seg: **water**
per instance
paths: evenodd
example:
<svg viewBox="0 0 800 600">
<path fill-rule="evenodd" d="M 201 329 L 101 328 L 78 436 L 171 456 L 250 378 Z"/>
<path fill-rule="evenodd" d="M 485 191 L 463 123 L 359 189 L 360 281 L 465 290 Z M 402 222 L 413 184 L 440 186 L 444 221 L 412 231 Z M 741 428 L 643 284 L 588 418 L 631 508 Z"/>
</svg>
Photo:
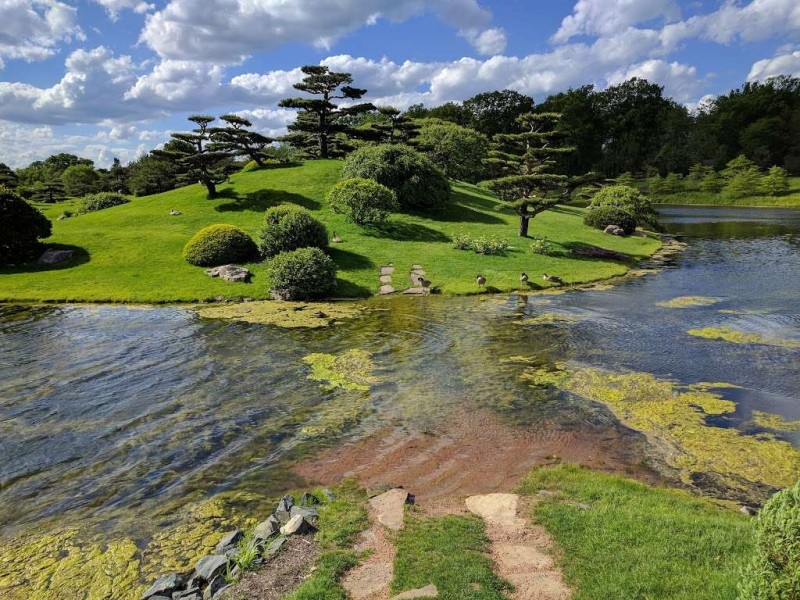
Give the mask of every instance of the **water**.
<svg viewBox="0 0 800 600">
<path fill-rule="evenodd" d="M 754 409 L 800 420 L 800 351 L 779 347 L 731 344 L 689 336 L 687 329 L 724 325 L 771 337 L 800 340 L 800 211 L 762 209 L 664 208 L 670 231 L 683 235 L 690 247 L 660 274 L 632 280 L 607 291 L 584 291 L 555 296 L 509 296 L 458 298 L 399 298 L 372 300 L 365 316 L 328 330 L 298 330 L 207 320 L 181 308 L 136 308 L 105 306 L 0 307 L 0 538 L 47 520 L 63 523 L 92 521 L 111 523 L 118 514 L 144 517 L 169 502 L 202 498 L 227 489 L 278 491 L 297 482 L 281 465 L 343 441 L 366 436 L 387 426 L 422 431 L 447 425 L 448 415 L 481 407 L 495 411 L 506 422 L 531 427 L 544 420 L 577 430 L 600 431 L 615 426 L 609 413 L 581 403 L 542 402 L 500 359 L 516 355 L 536 356 L 543 364 L 566 360 L 589 366 L 646 372 L 688 384 L 704 381 L 728 382 L 742 387 L 724 392 L 738 404 L 737 419 L 746 420 Z M 314 352 L 335 353 L 359 347 L 372 353 L 381 382 L 362 395 L 359 418 L 321 438 L 302 434 L 304 427 L 318 422 L 320 412 L 347 400 L 347 391 L 326 392 L 310 379 L 303 357 Z M 579 319 L 571 326 L 520 326 L 519 319 L 549 312 L 567 313 Z M 687 295 L 718 297 L 717 305 L 682 310 L 658 307 L 655 303 Z M 786 438 L 800 447 L 800 435 L 788 432 Z"/>
</svg>

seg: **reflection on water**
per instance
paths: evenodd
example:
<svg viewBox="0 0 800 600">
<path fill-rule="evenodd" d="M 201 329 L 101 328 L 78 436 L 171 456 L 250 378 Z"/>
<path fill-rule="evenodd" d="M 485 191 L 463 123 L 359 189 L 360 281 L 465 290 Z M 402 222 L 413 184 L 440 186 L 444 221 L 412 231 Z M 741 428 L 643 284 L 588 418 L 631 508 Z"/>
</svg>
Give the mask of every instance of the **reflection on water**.
<svg viewBox="0 0 800 600">
<path fill-rule="evenodd" d="M 800 340 L 800 317 L 796 301 L 800 292 L 800 211 L 685 208 L 663 209 L 673 232 L 683 234 L 691 245 L 672 267 L 659 275 L 636 279 L 608 291 L 585 291 L 556 296 L 511 296 L 467 298 L 393 298 L 370 301 L 363 317 L 327 330 L 286 330 L 268 326 L 205 320 L 180 308 L 72 307 L 0 307 L 0 536 L 8 537 L 25 525 L 56 516 L 60 522 L 112 519 L 116 510 L 143 515 L 171 500 L 199 498 L 232 488 L 271 493 L 295 483 L 280 464 L 344 438 L 364 436 L 388 425 L 419 430 L 445 425 L 452 413 L 486 406 L 523 427 L 546 421 L 558 426 L 597 431 L 609 426 L 613 418 L 598 406 L 529 387 L 518 378 L 520 369 L 502 359 L 526 355 L 543 366 L 564 361 L 620 371 L 640 371 L 687 384 L 703 381 L 727 382 L 741 387 L 722 390 L 738 407 L 728 424 L 745 427 L 755 410 L 799 420 L 800 351 L 787 348 L 734 344 L 688 336 L 689 328 L 730 327 L 767 336 Z M 338 354 L 358 348 L 371 354 L 378 382 L 368 390 L 327 389 L 307 377 L 310 367 L 302 358 L 314 353 Z M 334 411 L 356 411 L 337 421 L 345 429 L 326 436 L 311 435 L 322 409 Z M 684 295 L 720 298 L 717 304 L 676 309 L 656 305 Z M 800 432 L 787 432 L 784 438 L 800 446 Z M 569 318 L 548 319 L 548 312 Z"/>
</svg>

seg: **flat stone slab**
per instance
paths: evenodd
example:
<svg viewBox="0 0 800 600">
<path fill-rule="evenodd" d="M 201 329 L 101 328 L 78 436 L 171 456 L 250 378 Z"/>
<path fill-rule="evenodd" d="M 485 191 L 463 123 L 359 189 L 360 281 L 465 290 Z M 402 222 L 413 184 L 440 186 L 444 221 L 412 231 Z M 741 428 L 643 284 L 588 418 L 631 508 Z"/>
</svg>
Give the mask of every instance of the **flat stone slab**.
<svg viewBox="0 0 800 600">
<path fill-rule="evenodd" d="M 402 292 L 405 295 L 428 295 L 431 293 L 430 288 L 420 287 L 413 287 L 407 289 Z"/>
<path fill-rule="evenodd" d="M 343 585 L 352 600 L 365 600 L 374 598 L 385 592 L 390 585 L 393 577 L 393 567 L 392 563 L 386 562 L 379 562 L 377 563 L 367 564 L 356 571 L 351 571 L 348 577 L 344 579 Z"/>
<path fill-rule="evenodd" d="M 410 273 L 414 275 L 423 276 L 425 275 L 425 271 L 422 269 L 412 269 Z"/>
<path fill-rule="evenodd" d="M 412 266 L 413 271 L 414 270 L 421 270 L 423 268 L 422 265 L 416 264 Z"/>
<path fill-rule="evenodd" d="M 251 274 L 249 270 L 245 268 L 230 264 L 207 269 L 205 273 L 211 277 L 217 277 L 226 281 L 233 282 L 246 282 L 249 278 Z"/>
<path fill-rule="evenodd" d="M 380 282 L 384 284 L 388 284 L 391 283 L 392 279 L 391 275 L 381 275 L 379 278 Z"/>
<path fill-rule="evenodd" d="M 438 597 L 438 590 L 436 586 L 431 584 L 422 588 L 407 591 L 392 597 L 392 600 L 411 600 L 419 598 L 434 598 Z"/>
<path fill-rule="evenodd" d="M 48 249 L 38 258 L 38 263 L 45 265 L 53 265 L 65 262 L 71 259 L 74 254 L 74 250 L 62 250 Z"/>
<path fill-rule="evenodd" d="M 465 502 L 468 509 L 479 516 L 488 521 L 498 521 L 508 523 L 516 522 L 516 517 L 518 500 L 518 496 L 514 494 L 509 494 L 495 493 L 493 494 L 479 495 L 468 497 Z"/>
<path fill-rule="evenodd" d="M 554 563 L 553 558 L 534 547 L 529 545 L 497 543 L 494 548 L 496 561 L 509 572 L 516 570 L 532 571 L 535 570 L 548 570 L 554 568 Z"/>
<path fill-rule="evenodd" d="M 378 522 L 392 530 L 397 531 L 403 528 L 404 510 L 405 505 L 408 501 L 409 495 L 407 491 L 399 488 L 395 488 L 373 498 L 369 501 L 375 512 Z"/>
<path fill-rule="evenodd" d="M 395 288 L 390 285 L 382 285 L 379 290 L 379 295 L 387 295 L 392 294 L 396 292 Z"/>
<path fill-rule="evenodd" d="M 385 266 L 381 268 L 380 274 L 383 275 L 392 275 L 396 269 L 392 266 Z"/>
</svg>

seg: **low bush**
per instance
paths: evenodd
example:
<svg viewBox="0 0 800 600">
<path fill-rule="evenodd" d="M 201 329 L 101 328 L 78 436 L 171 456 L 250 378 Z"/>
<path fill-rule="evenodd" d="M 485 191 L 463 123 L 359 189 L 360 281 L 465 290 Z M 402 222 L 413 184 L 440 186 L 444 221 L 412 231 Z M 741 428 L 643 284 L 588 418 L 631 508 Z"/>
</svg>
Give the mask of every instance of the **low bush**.
<svg viewBox="0 0 800 600">
<path fill-rule="evenodd" d="M 536 254 L 547 255 L 551 255 L 554 251 L 554 245 L 545 238 L 532 237 L 530 247 L 532 252 Z"/>
<path fill-rule="evenodd" d="M 39 247 L 39 239 L 49 237 L 51 233 L 51 223 L 40 211 L 30 205 L 20 196 L 14 192 L 0 185 L 0 265 L 23 261 L 30 257 L 31 253 Z"/>
<path fill-rule="evenodd" d="M 269 264 L 270 292 L 274 298 L 282 300 L 305 300 L 324 297 L 330 294 L 336 285 L 336 267 L 332 259 L 318 248 L 302 248 L 292 251 L 282 252 L 273 258 Z"/>
<path fill-rule="evenodd" d="M 458 250 L 473 250 L 473 238 L 468 234 L 457 234 L 453 239 L 453 247 Z"/>
<path fill-rule="evenodd" d="M 618 206 L 597 206 L 588 210 L 584 218 L 584 224 L 599 230 L 603 230 L 609 225 L 616 225 L 622 228 L 626 235 L 630 235 L 635 231 L 637 223 L 636 217 L 633 211 L 627 208 Z"/>
<path fill-rule="evenodd" d="M 226 224 L 215 224 L 202 229 L 191 238 L 184 248 L 183 255 L 186 261 L 194 265 L 210 267 L 239 262 L 245 262 L 256 256 L 257 248 L 253 240 L 242 230 L 234 226 Z"/>
<path fill-rule="evenodd" d="M 615 185 L 602 188 L 594 195 L 590 204 L 591 209 L 602 207 L 615 207 L 627 209 L 633 214 L 637 225 L 649 227 L 656 230 L 660 228 L 658 221 L 658 214 L 652 207 L 650 200 L 633 187 L 622 185 Z"/>
<path fill-rule="evenodd" d="M 800 480 L 794 487 L 777 493 L 767 503 L 759 514 L 756 523 L 756 548 L 750 563 L 744 570 L 739 584 L 740 600 L 751 600 L 795 599 L 800 598 Z"/>
<path fill-rule="evenodd" d="M 390 213 L 399 209 L 395 193 L 390 189 L 371 179 L 355 178 L 340 181 L 331 188 L 327 195 L 327 200 L 332 210 L 339 214 L 343 214 L 349 221 L 360 225 L 385 222 Z"/>
<path fill-rule="evenodd" d="M 130 201 L 127 197 L 122 194 L 111 192 L 101 192 L 95 194 L 87 195 L 82 198 L 82 202 L 78 210 L 79 214 L 84 214 L 101 210 L 129 203 Z"/>
<path fill-rule="evenodd" d="M 469 234 L 458 234 L 453 239 L 453 248 L 460 250 L 472 250 L 477 253 L 481 254 L 490 255 L 503 254 L 510 246 L 509 241 L 505 239 L 480 237 L 476 238 L 472 238 Z"/>
<path fill-rule="evenodd" d="M 269 258 L 280 253 L 308 247 L 314 247 L 323 249 L 328 247 L 328 233 L 326 227 L 304 208 L 293 205 L 280 205 L 267 210 L 260 237 L 260 249 L 263 256 Z"/>
<path fill-rule="evenodd" d="M 372 179 L 394 191 L 400 205 L 405 209 L 425 211 L 437 211 L 442 209 L 450 199 L 450 186 L 444 174 L 425 156 L 411 148 L 400 144 L 384 144 L 373 146 L 365 146 L 353 152 L 347 157 L 342 175 L 343 179 L 361 178 Z"/>
</svg>

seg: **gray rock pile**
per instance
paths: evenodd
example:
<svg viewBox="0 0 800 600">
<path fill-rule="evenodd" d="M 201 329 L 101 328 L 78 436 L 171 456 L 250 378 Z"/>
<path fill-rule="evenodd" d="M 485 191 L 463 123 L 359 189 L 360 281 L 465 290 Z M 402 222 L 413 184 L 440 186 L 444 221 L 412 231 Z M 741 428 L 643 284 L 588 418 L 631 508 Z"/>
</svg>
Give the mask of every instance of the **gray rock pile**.
<svg viewBox="0 0 800 600">
<path fill-rule="evenodd" d="M 233 282 L 247 282 L 251 275 L 250 271 L 246 268 L 230 264 L 221 266 L 208 269 L 204 272 L 211 277 L 217 277 L 226 281 Z"/>
</svg>

